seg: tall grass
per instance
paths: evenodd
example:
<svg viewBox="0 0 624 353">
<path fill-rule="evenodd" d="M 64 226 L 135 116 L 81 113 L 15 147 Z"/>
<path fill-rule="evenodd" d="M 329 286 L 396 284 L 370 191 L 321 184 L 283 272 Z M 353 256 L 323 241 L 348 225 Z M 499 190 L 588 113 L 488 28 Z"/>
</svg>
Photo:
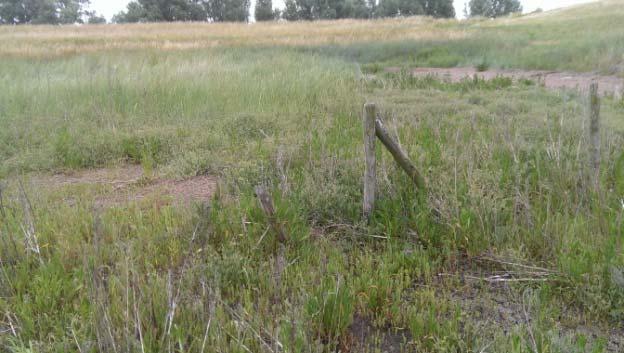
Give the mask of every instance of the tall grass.
<svg viewBox="0 0 624 353">
<path fill-rule="evenodd" d="M 374 44 L 330 45 L 332 35 L 318 33 L 313 46 L 293 45 L 275 33 L 274 42 L 171 51 L 156 50 L 147 45 L 127 52 L 105 49 L 97 36 L 133 38 L 138 32 L 149 38 L 156 25 L 86 29 L 98 44 L 92 52 L 59 55 L 43 45 L 38 59 L 25 52 L 5 54 L 0 69 L 0 153 L 2 182 L 0 214 L 0 350 L 15 352 L 99 351 L 106 352 L 286 352 L 375 351 L 389 347 L 426 352 L 615 352 L 621 347 L 624 298 L 622 238 L 624 203 L 624 106 L 612 96 L 602 99 L 602 164 L 599 189 L 588 182 L 587 102 L 583 93 L 547 91 L 539 85 L 499 78 L 488 82 L 472 78 L 456 84 L 398 73 L 362 74 L 354 63 L 384 66 L 415 51 L 414 64 L 433 64 L 457 56 L 459 63 L 486 58 L 492 65 L 549 68 L 558 58 L 572 58 L 554 68 L 602 69 L 616 61 L 612 58 L 594 65 L 580 54 L 602 41 L 586 38 L 570 49 L 557 45 L 533 62 L 526 61 L 538 43 L 517 51 L 493 47 L 508 40 L 513 49 L 530 28 L 537 40 L 557 35 L 573 40 L 575 28 L 566 28 L 578 9 L 559 14 L 463 24 L 410 19 L 378 22 L 382 26 L 409 26 L 420 21 L 441 30 L 466 25 L 465 31 L 491 34 L 464 42 L 403 41 Z M 148 198 L 100 210 L 95 198 L 110 191 L 110 186 L 68 185 L 61 189 L 32 182 L 33 177 L 53 171 L 113 166 L 138 162 L 158 175 L 177 177 L 209 173 L 220 177 L 220 186 L 211 203 L 184 206 L 164 205 Z M 370 226 L 361 222 L 362 149 L 360 111 L 364 101 L 377 101 L 387 125 L 427 178 L 428 193 L 417 192 L 386 152 L 379 148 L 378 201 Z M 288 235 L 287 244 L 280 245 L 252 193 L 257 184 L 265 184 L 273 193 L 278 221 Z M 13 47 L 35 43 L 38 35 L 56 35 L 74 28 L 0 28 Z M 492 274 L 535 277 L 524 265 L 547 270 L 546 281 L 490 283 L 484 280 Z M 622 17 L 615 2 L 586 7 L 588 21 Z M 319 30 L 346 30 L 346 23 L 369 28 L 365 22 L 324 22 Z M 302 31 L 311 24 L 273 24 L 269 31 Z M 224 25 L 220 29 L 252 36 L 250 28 Z M 175 38 L 182 25 L 167 25 L 159 29 Z M 619 28 L 600 28 L 605 43 Z M 73 49 L 81 51 L 80 41 L 72 39 Z"/>
<path fill-rule="evenodd" d="M 3 92 L 1 98 L 4 148 L 0 153 L 3 163 L 3 173 L 15 171 L 102 166 L 128 158 L 137 159 L 137 144 L 150 144 L 158 160 L 181 164 L 182 173 L 199 172 L 198 155 L 205 159 L 203 169 L 220 169 L 237 161 L 227 160 L 237 151 L 253 153 L 246 158 L 252 161 L 260 138 L 266 135 L 276 140 L 288 136 L 319 114 L 346 114 L 358 108 L 352 98 L 355 71 L 340 61 L 286 51 L 268 50 L 248 51 L 229 49 L 221 52 L 199 51 L 190 55 L 168 54 L 85 56 L 33 65 L 12 61 L 1 67 Z"/>
</svg>

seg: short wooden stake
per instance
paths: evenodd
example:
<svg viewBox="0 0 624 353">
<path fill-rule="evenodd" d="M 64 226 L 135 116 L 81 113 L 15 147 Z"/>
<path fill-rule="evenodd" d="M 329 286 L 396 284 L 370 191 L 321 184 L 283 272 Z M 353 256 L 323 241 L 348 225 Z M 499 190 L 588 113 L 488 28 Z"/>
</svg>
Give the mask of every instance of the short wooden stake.
<svg viewBox="0 0 624 353">
<path fill-rule="evenodd" d="M 375 133 L 375 121 L 377 113 L 376 105 L 373 103 L 367 103 L 364 107 L 363 120 L 365 163 L 364 186 L 363 211 L 364 218 L 368 221 L 370 218 L 374 209 L 375 198 L 376 178 Z"/>
<path fill-rule="evenodd" d="M 279 242 L 283 244 L 287 241 L 287 237 L 281 225 L 277 220 L 275 213 L 275 210 L 272 198 L 268 191 L 262 186 L 257 186 L 255 189 L 255 193 L 260 203 L 261 207 L 268 219 L 270 225 L 276 233 Z"/>
<path fill-rule="evenodd" d="M 600 161 L 600 99 L 598 93 L 598 83 L 592 82 L 590 86 L 589 94 L 590 106 L 589 118 L 590 130 L 589 128 L 590 136 L 590 163 L 592 174 L 592 181 L 596 187 L 599 181 Z"/>
</svg>

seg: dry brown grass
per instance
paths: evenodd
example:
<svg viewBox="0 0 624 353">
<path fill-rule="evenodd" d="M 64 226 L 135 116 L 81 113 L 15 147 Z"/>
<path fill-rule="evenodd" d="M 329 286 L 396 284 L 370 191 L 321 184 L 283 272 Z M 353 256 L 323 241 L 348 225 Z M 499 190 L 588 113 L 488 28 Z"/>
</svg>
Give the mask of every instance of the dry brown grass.
<svg viewBox="0 0 624 353">
<path fill-rule="evenodd" d="M 131 50 L 144 49 L 177 50 L 208 48 L 220 46 L 294 46 L 401 40 L 445 40 L 463 38 L 466 33 L 457 27 L 449 26 L 455 20 L 435 20 L 430 18 L 415 17 L 400 19 L 319 21 L 315 22 L 299 22 L 293 23 L 281 22 L 245 24 L 227 23 L 178 23 L 106 25 L 0 27 L 0 57 L 55 57 L 84 53 L 114 50 Z"/>
</svg>

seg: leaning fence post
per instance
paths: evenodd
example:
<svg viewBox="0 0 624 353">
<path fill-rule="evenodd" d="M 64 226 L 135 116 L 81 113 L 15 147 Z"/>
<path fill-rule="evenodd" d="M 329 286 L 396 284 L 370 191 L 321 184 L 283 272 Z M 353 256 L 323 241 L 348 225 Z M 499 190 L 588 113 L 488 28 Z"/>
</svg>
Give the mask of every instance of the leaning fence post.
<svg viewBox="0 0 624 353">
<path fill-rule="evenodd" d="M 382 119 L 376 119 L 376 134 L 383 144 L 389 151 L 397 163 L 408 175 L 412 180 L 418 189 L 423 190 L 425 189 L 425 180 L 414 165 L 410 160 L 407 154 L 395 140 L 391 136 L 385 128 Z"/>
<path fill-rule="evenodd" d="M 598 186 L 600 165 L 600 99 L 598 95 L 598 83 L 592 81 L 589 91 L 590 109 L 589 113 L 590 125 L 590 160 L 592 176 L 591 175 L 594 186 Z"/>
<path fill-rule="evenodd" d="M 375 129 L 376 107 L 375 103 L 367 103 L 364 107 L 363 117 L 364 139 L 365 161 L 364 189 L 363 208 L 363 215 L 366 220 L 370 220 L 370 217 L 374 209 L 375 196 L 376 174 L 375 138 L 376 139 Z"/>
</svg>

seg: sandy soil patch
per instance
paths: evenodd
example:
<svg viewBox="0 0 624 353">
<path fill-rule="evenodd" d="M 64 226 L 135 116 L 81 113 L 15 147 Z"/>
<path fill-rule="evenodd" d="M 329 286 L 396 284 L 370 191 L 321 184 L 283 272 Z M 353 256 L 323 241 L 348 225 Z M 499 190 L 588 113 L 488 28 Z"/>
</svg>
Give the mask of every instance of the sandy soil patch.
<svg viewBox="0 0 624 353">
<path fill-rule="evenodd" d="M 574 89 L 583 91 L 587 91 L 591 82 L 597 82 L 599 86 L 599 92 L 603 95 L 616 95 L 621 97 L 624 92 L 624 79 L 616 76 L 606 76 L 589 73 L 581 73 L 535 70 L 500 70 L 496 69 L 479 72 L 474 68 L 466 67 L 464 68 L 417 68 L 410 70 L 414 76 L 422 76 L 433 75 L 452 82 L 458 82 L 468 77 L 474 77 L 475 75 L 481 79 L 490 80 L 498 76 L 509 77 L 515 80 L 526 79 L 534 81 L 539 83 L 550 89 Z M 402 69 L 395 67 L 387 68 L 387 72 L 398 72 Z"/>
<path fill-rule="evenodd" d="M 217 186 L 217 180 L 214 176 L 204 175 L 181 179 L 171 179 L 146 176 L 141 166 L 125 166 L 111 169 L 104 168 L 100 169 L 73 171 L 68 173 L 62 173 L 34 178 L 33 183 L 38 187 L 58 188 L 70 186 L 101 186 L 104 192 L 98 194 L 95 200 L 96 206 L 109 207 L 146 199 L 153 199 L 160 203 L 176 203 L 209 202 L 214 194 Z M 69 202 L 76 201 L 69 198 Z"/>
</svg>

